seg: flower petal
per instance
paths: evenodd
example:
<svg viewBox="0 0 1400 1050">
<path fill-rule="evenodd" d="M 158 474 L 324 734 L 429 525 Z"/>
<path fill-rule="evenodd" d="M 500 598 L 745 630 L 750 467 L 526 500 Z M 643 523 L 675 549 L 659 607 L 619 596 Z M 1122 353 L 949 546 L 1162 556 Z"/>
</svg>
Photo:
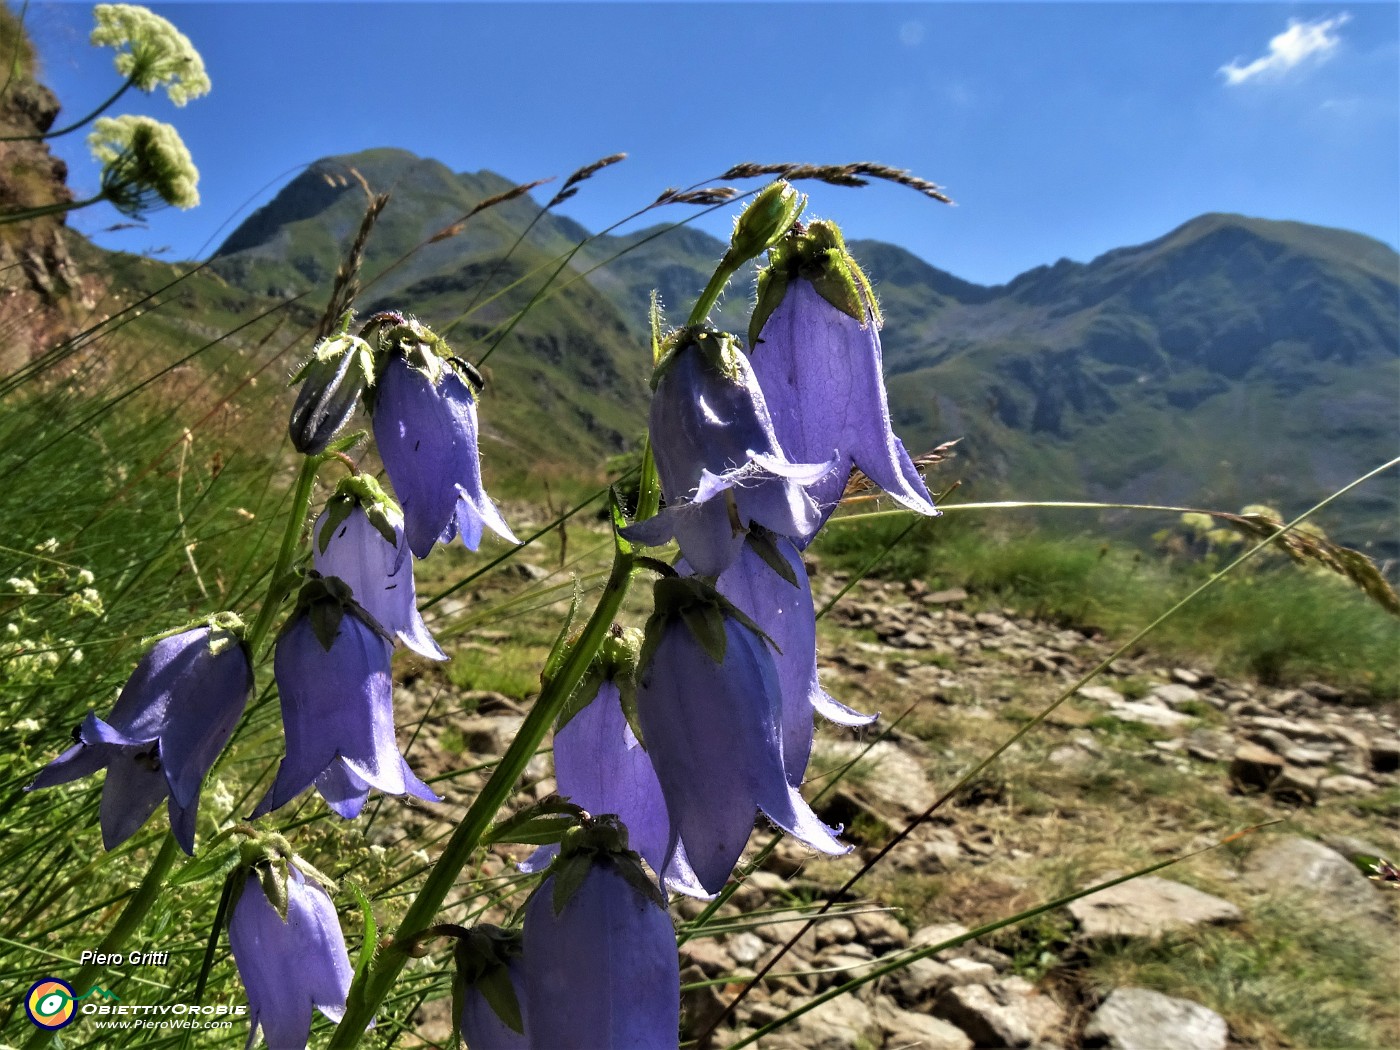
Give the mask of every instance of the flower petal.
<svg viewBox="0 0 1400 1050">
<path fill-rule="evenodd" d="M 136 833 L 168 794 L 168 784 L 155 759 L 151 757 L 149 745 L 111 749 L 99 812 L 104 848 L 111 851 Z"/>
</svg>

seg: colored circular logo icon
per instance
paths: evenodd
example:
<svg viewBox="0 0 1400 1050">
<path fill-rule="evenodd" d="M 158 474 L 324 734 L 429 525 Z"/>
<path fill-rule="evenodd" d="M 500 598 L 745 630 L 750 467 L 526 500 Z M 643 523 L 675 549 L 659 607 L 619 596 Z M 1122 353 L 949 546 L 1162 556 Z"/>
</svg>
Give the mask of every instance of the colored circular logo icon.
<svg viewBox="0 0 1400 1050">
<path fill-rule="evenodd" d="M 45 978 L 35 983 L 26 995 L 25 1008 L 29 1020 L 38 1027 L 49 1030 L 56 1030 L 64 1027 L 76 1020 L 75 992 L 71 985 L 59 979 Z"/>
</svg>

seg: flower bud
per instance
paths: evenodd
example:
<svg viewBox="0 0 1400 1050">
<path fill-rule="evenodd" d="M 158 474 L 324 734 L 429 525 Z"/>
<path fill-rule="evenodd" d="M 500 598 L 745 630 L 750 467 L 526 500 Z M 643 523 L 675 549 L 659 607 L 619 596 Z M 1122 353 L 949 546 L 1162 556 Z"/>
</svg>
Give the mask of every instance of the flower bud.
<svg viewBox="0 0 1400 1050">
<path fill-rule="evenodd" d="M 373 374 L 373 354 L 368 343 L 354 335 L 340 334 L 322 341 L 292 380 L 302 382 L 290 418 L 289 429 L 292 442 L 297 451 L 307 455 L 321 454 L 352 415 L 361 395 L 371 382 Z"/>
<path fill-rule="evenodd" d="M 778 180 L 759 192 L 736 220 L 727 256 L 739 263 L 755 258 L 778 242 L 792 227 L 805 207 L 806 198 L 786 182 Z"/>
</svg>

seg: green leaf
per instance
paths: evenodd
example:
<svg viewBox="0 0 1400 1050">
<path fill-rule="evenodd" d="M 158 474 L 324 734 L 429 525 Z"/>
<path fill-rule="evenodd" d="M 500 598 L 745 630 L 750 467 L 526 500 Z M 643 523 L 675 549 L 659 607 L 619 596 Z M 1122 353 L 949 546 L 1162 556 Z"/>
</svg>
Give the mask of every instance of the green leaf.
<svg viewBox="0 0 1400 1050">
<path fill-rule="evenodd" d="M 593 860 L 590 853 L 584 852 L 566 856 L 561 855 L 555 862 L 552 872 L 554 881 L 551 904 L 555 915 L 559 915 L 578 891 L 590 870 Z"/>
<path fill-rule="evenodd" d="M 309 606 L 308 613 L 314 635 L 325 650 L 330 651 L 339 632 L 342 619 L 345 613 L 345 607 L 338 602 L 326 601 L 317 601 Z"/>
<path fill-rule="evenodd" d="M 503 842 L 541 845 L 559 842 L 570 828 L 576 826 L 586 814 L 582 808 L 556 795 L 552 795 L 520 810 L 493 826 L 483 837 L 483 843 L 490 844 Z"/>
<path fill-rule="evenodd" d="M 196 858 L 187 863 L 168 880 L 167 885 L 173 887 L 207 880 L 212 878 L 228 876 L 239 863 L 241 855 L 240 847 L 235 844 Z"/>
<path fill-rule="evenodd" d="M 777 546 L 773 534 L 762 526 L 751 526 L 748 536 L 749 543 L 754 552 L 779 576 L 794 587 L 798 586 L 796 572 Z"/>
<path fill-rule="evenodd" d="M 519 1002 L 507 966 L 497 966 L 487 970 L 478 981 L 476 986 L 499 1019 L 508 1027 L 518 1033 L 523 1033 L 523 1019 Z"/>
<path fill-rule="evenodd" d="M 615 550 L 618 555 L 631 555 L 636 548 L 621 535 L 621 529 L 625 528 L 628 524 L 624 510 L 622 498 L 616 486 L 610 486 L 609 495 L 609 512 L 614 531 L 614 538 Z"/>
<path fill-rule="evenodd" d="M 275 858 L 265 865 L 261 865 L 255 872 L 265 897 L 285 924 L 286 923 L 289 903 L 287 885 L 287 867 L 285 859 Z"/>
<path fill-rule="evenodd" d="M 705 603 L 688 607 L 681 614 L 682 620 L 696 640 L 716 664 L 723 664 L 727 645 L 727 639 L 724 613 L 718 604 Z"/>
</svg>

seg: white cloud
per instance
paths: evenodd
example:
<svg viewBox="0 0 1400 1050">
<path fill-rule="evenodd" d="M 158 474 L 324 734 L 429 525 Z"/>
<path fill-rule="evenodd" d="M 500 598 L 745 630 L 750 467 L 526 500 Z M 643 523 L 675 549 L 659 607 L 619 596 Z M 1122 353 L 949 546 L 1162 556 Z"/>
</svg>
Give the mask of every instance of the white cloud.
<svg viewBox="0 0 1400 1050">
<path fill-rule="evenodd" d="M 1333 52 L 1341 40 L 1336 31 L 1351 19 L 1347 12 L 1333 17 L 1306 22 L 1291 18 L 1286 30 L 1270 39 L 1267 54 L 1243 65 L 1237 59 L 1219 68 L 1229 86 L 1234 86 L 1256 78 L 1276 78 L 1314 57 L 1321 59 Z"/>
</svg>

